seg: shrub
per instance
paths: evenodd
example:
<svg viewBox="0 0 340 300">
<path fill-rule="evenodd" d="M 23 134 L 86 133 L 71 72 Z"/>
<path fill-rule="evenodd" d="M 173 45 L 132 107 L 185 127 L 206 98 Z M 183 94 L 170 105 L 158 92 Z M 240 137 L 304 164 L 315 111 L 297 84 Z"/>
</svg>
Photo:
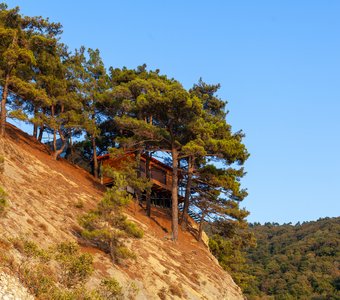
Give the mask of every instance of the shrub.
<svg viewBox="0 0 340 300">
<path fill-rule="evenodd" d="M 116 187 L 114 187 L 106 191 L 102 200 L 101 201 L 98 205 L 98 210 L 104 215 L 108 215 L 113 211 L 117 213 L 120 213 L 122 209 L 128 205 L 132 200 L 132 195 L 128 194 L 126 190 Z"/>
<path fill-rule="evenodd" d="M 81 232 L 82 237 L 101 250 L 107 253 L 110 253 L 110 245 L 112 244 L 113 238 L 113 233 L 109 230 L 106 228 L 102 229 L 96 229 L 91 231 L 86 229 Z"/>
<path fill-rule="evenodd" d="M 127 259 L 129 258 L 136 259 L 136 257 L 135 253 L 128 249 L 128 248 L 124 246 L 120 246 L 113 249 L 112 248 L 113 252 L 112 255 L 118 259 Z"/>
<path fill-rule="evenodd" d="M 143 230 L 139 228 L 136 224 L 128 220 L 125 220 L 123 224 L 123 227 L 126 232 L 130 235 L 137 238 L 142 238 L 144 234 Z"/>
<path fill-rule="evenodd" d="M 12 270 L 17 267 L 16 266 L 15 258 L 10 254 L 6 251 L 1 251 L 0 254 L 0 266 L 2 266 L 10 269 L 11 270 Z"/>
<path fill-rule="evenodd" d="M 77 254 L 79 250 L 79 246 L 75 243 L 73 242 L 65 242 L 58 244 L 56 247 L 56 251 L 58 254 L 59 255 L 63 255 L 70 256 L 75 255 Z"/>
<path fill-rule="evenodd" d="M 79 224 L 83 227 L 88 230 L 94 230 L 98 227 L 97 223 L 99 222 L 101 217 L 99 212 L 97 211 L 90 211 L 90 212 L 82 216 L 79 220 Z"/>
<path fill-rule="evenodd" d="M 49 261 L 50 259 L 50 254 L 46 251 L 42 249 L 39 248 L 34 242 L 28 241 L 23 241 L 22 252 L 24 254 L 28 257 L 38 258 L 45 262 Z"/>
<path fill-rule="evenodd" d="M 103 279 L 101 282 L 99 290 L 98 288 L 98 293 L 105 299 L 117 299 L 121 297 L 122 295 L 122 288 L 118 281 L 117 280 L 113 278 L 108 278 L 110 279 Z"/>
<path fill-rule="evenodd" d="M 127 298 L 131 299 L 135 299 L 140 290 L 135 282 L 131 282 L 129 286 L 128 287 L 129 297 Z"/>
<path fill-rule="evenodd" d="M 10 241 L 16 250 L 17 250 L 27 258 L 35 258 L 45 262 L 49 261 L 51 259 L 50 254 L 48 251 L 41 249 L 38 245 L 31 241 L 25 240 L 21 238 L 14 238 L 10 240 Z"/>
<path fill-rule="evenodd" d="M 6 192 L 0 187 L 0 216 L 4 215 L 5 214 L 5 210 L 8 205 L 7 200 L 6 201 L 7 196 Z"/>
<path fill-rule="evenodd" d="M 83 286 L 81 286 L 77 288 L 72 290 L 68 289 L 64 289 L 58 288 L 53 291 L 53 293 L 48 300 L 50 299 L 53 300 L 104 300 L 99 294 L 97 291 L 89 291 Z"/>
<path fill-rule="evenodd" d="M 112 258 L 119 263 L 119 259 L 134 258 L 137 256 L 124 246 L 123 240 L 127 235 L 132 237 L 141 238 L 144 233 L 136 224 L 128 220 L 126 216 L 122 214 L 122 208 L 127 205 L 130 201 L 131 196 L 127 194 L 126 190 L 115 187 L 105 193 L 104 197 L 98 205 L 97 210 L 91 211 L 79 219 L 79 224 L 85 229 L 80 232 L 82 237 L 88 241 L 94 246 L 110 254 Z"/>
<path fill-rule="evenodd" d="M 57 244 L 55 259 L 59 262 L 61 269 L 61 274 L 62 282 L 68 287 L 72 287 L 78 284 L 83 282 L 92 274 L 93 270 L 93 256 L 87 253 L 83 254 L 79 254 L 79 246 L 72 242 Z"/>
<path fill-rule="evenodd" d="M 81 254 L 79 247 L 76 243 L 70 242 L 61 243 L 46 250 L 40 248 L 33 242 L 17 238 L 13 238 L 8 241 L 24 256 L 24 260 L 20 264 L 16 264 L 14 257 L 0 253 L 0 267 L 7 267 L 13 272 L 18 274 L 20 280 L 37 299 L 52 300 L 103 300 L 96 290 L 90 291 L 84 287 L 85 280 L 89 277 L 93 270 L 92 261 L 92 256 L 88 254 Z M 9 243 L 4 243 L 6 248 L 10 247 Z"/>
<path fill-rule="evenodd" d="M 51 274 L 51 270 L 46 267 L 47 266 L 39 265 L 38 266 L 32 267 L 32 266 L 19 269 L 19 277 L 21 282 L 23 282 L 30 292 L 32 294 L 38 297 L 47 299 L 42 295 L 47 295 L 52 293 L 55 287 L 55 278 Z"/>
</svg>

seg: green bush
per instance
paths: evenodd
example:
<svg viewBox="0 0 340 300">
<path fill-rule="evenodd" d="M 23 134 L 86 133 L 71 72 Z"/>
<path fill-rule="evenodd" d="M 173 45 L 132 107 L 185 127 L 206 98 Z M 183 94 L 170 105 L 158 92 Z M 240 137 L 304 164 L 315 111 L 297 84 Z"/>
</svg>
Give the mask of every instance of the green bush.
<svg viewBox="0 0 340 300">
<path fill-rule="evenodd" d="M 97 223 L 100 221 L 101 217 L 99 212 L 97 211 L 90 211 L 90 212 L 86 214 L 79 218 L 79 221 L 78 221 L 81 226 L 88 230 L 93 230 L 97 228 Z"/>
<path fill-rule="evenodd" d="M 96 229 L 91 231 L 86 229 L 84 229 L 81 233 L 82 237 L 87 240 L 94 246 L 107 253 L 110 253 L 110 245 L 112 244 L 113 238 L 113 233 L 109 230 L 106 228 L 102 229 Z"/>
<path fill-rule="evenodd" d="M 65 242 L 51 247 L 47 250 L 42 249 L 33 242 L 18 238 L 14 238 L 0 243 L 1 248 L 8 249 L 12 244 L 22 255 L 24 259 L 19 264 L 15 263 L 15 259 L 7 255 L 0 255 L 0 267 L 7 267 L 14 273 L 18 274 L 20 280 L 37 299 L 52 300 L 104 300 L 96 290 L 86 290 L 85 285 L 86 281 L 93 271 L 93 257 L 89 254 L 81 254 L 78 244 L 71 242 Z"/>
<path fill-rule="evenodd" d="M 7 199 L 6 201 L 7 196 L 6 192 L 0 187 L 0 216 L 4 215 L 5 213 L 5 209 L 7 208 L 8 204 Z"/>
<path fill-rule="evenodd" d="M 125 190 L 114 187 L 105 193 L 104 197 L 98 205 L 97 210 L 92 211 L 83 216 L 79 220 L 79 224 L 84 228 L 81 232 L 81 236 L 88 241 L 94 246 L 110 254 L 112 258 L 117 262 L 121 259 L 130 258 L 134 258 L 137 256 L 124 246 L 124 239 L 128 236 L 138 238 L 142 238 L 144 233 L 136 224 L 131 221 L 127 220 L 127 218 L 122 212 L 122 208 L 130 202 L 130 197 Z"/>
<path fill-rule="evenodd" d="M 128 248 L 124 246 L 120 246 L 113 249 L 114 251 L 113 255 L 117 258 L 115 259 L 126 259 L 130 258 L 132 259 L 136 259 L 136 257 L 135 253 L 128 249 Z"/>
<path fill-rule="evenodd" d="M 69 288 L 75 286 L 80 283 L 82 283 L 92 274 L 93 270 L 93 256 L 87 253 L 83 254 L 79 253 L 79 246 L 72 242 L 68 242 L 57 245 L 55 259 L 59 262 L 61 269 L 61 274 L 62 282 Z"/>
<path fill-rule="evenodd" d="M 55 300 L 104 300 L 97 291 L 89 291 L 83 286 L 81 286 L 77 288 L 72 290 L 58 288 L 54 290 L 52 295 L 50 295 L 48 299 Z"/>
<path fill-rule="evenodd" d="M 122 295 L 122 288 L 118 281 L 117 280 L 113 278 L 108 278 L 110 279 L 103 279 L 101 282 L 99 290 L 98 288 L 98 293 L 105 299 L 119 299 Z"/>
<path fill-rule="evenodd" d="M 35 258 L 40 260 L 44 262 L 48 262 L 51 258 L 51 254 L 49 251 L 39 248 L 39 246 L 35 243 L 31 241 L 26 240 L 22 238 L 12 238 L 14 239 L 10 239 L 10 241 L 16 250 L 17 250 L 28 259 L 29 258 Z"/>
<path fill-rule="evenodd" d="M 123 224 L 123 227 L 126 232 L 130 235 L 137 238 L 142 238 L 144 234 L 143 230 L 139 228 L 136 224 L 131 221 L 127 220 L 125 220 Z"/>
<path fill-rule="evenodd" d="M 58 255 L 71 256 L 76 255 L 79 251 L 79 247 L 76 243 L 72 242 L 65 242 L 58 244 L 56 247 L 56 251 Z"/>
<path fill-rule="evenodd" d="M 56 280 L 51 274 L 51 270 L 47 267 L 43 265 L 40 265 L 32 267 L 33 266 L 22 268 L 24 269 L 19 269 L 19 273 L 20 281 L 23 282 L 30 292 L 32 294 L 42 299 L 47 299 L 42 295 L 48 295 L 52 293 L 55 288 L 55 284 Z"/>
<path fill-rule="evenodd" d="M 39 248 L 38 245 L 33 242 L 29 241 L 23 241 L 23 254 L 24 254 L 28 257 L 38 258 L 46 262 L 50 260 L 50 254 L 49 252 Z"/>
</svg>

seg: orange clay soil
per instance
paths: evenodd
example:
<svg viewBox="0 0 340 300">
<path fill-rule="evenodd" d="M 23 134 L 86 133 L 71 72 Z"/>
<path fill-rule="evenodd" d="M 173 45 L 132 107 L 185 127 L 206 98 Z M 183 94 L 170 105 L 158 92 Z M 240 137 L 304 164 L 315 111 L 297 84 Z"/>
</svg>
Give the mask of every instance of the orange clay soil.
<svg viewBox="0 0 340 300">
<path fill-rule="evenodd" d="M 77 219 L 86 212 L 96 207 L 105 190 L 88 172 L 62 159 L 54 161 L 51 157 L 48 147 L 12 125 L 7 124 L 6 137 L 0 139 L 0 154 L 5 157 L 5 172 L 0 175 L 0 184 L 8 194 L 9 206 L 6 216 L 0 219 L 0 236 L 9 238 L 17 236 L 32 240 L 44 247 L 66 240 L 77 241 L 84 245 L 74 233 L 79 227 Z M 90 253 L 94 256 L 95 271 L 87 285 L 90 289 L 96 287 L 102 278 L 113 276 L 123 285 L 124 298 L 145 299 L 243 299 L 240 289 L 220 266 L 204 244 L 197 242 L 191 233 L 179 229 L 179 240 L 175 243 L 171 241 L 171 219 L 168 210 L 152 207 L 152 217 L 148 219 L 143 208 L 132 202 L 126 210 L 127 217 L 136 222 L 144 231 L 144 237 L 140 239 L 128 239 L 124 242 L 136 255 L 136 260 L 127 260 L 118 265 L 113 263 L 108 255 L 97 249 L 82 245 L 82 251 Z"/>
</svg>

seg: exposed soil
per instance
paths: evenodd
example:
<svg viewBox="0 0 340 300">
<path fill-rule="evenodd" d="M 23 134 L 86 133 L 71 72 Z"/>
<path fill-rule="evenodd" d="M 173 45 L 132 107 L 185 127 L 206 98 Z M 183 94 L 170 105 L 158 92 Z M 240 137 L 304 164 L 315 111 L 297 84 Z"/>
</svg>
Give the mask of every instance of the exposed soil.
<svg viewBox="0 0 340 300">
<path fill-rule="evenodd" d="M 33 240 L 44 247 L 57 242 L 77 239 L 74 233 L 78 217 L 87 211 L 95 207 L 105 190 L 88 172 L 63 160 L 53 161 L 48 148 L 12 125 L 7 124 L 7 137 L 0 140 L 0 151 L 5 157 L 5 172 L 0 175 L 0 185 L 6 190 L 10 204 L 6 216 L 0 219 L 0 235 L 8 237 L 18 236 Z M 176 244 L 170 240 L 171 224 L 168 210 L 152 207 L 152 219 L 146 216 L 144 209 L 133 202 L 126 212 L 129 218 L 140 224 L 145 233 L 143 239 L 127 241 L 128 246 L 136 253 L 137 259 L 124 262 L 120 265 L 114 265 L 109 256 L 99 250 L 89 247 L 82 247 L 82 251 L 91 253 L 95 258 L 95 274 L 87 285 L 96 285 L 102 277 L 113 276 L 125 287 L 125 297 L 132 297 L 129 291 L 132 281 L 138 288 L 137 295 L 132 296 L 136 299 L 159 299 L 161 294 L 170 299 L 243 299 L 242 293 L 227 273 L 223 271 L 205 245 L 196 241 L 191 233 L 179 230 L 179 240 Z"/>
</svg>

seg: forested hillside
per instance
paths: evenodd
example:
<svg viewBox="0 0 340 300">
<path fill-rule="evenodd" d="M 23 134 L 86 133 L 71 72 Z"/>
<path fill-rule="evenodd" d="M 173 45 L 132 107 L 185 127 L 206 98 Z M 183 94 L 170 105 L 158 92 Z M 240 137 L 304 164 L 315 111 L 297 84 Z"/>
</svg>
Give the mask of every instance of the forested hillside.
<svg viewBox="0 0 340 300">
<path fill-rule="evenodd" d="M 254 277 L 252 281 L 245 290 L 249 299 L 263 299 L 266 295 L 271 296 L 275 299 L 340 299 L 340 273 L 339 269 L 340 255 L 340 217 L 336 218 L 326 218 L 316 221 L 293 225 L 289 224 L 279 225 L 275 223 L 266 223 L 265 225 L 253 224 L 252 229 L 257 239 L 257 247 L 249 250 L 247 255 L 249 267 L 245 272 Z"/>
</svg>

